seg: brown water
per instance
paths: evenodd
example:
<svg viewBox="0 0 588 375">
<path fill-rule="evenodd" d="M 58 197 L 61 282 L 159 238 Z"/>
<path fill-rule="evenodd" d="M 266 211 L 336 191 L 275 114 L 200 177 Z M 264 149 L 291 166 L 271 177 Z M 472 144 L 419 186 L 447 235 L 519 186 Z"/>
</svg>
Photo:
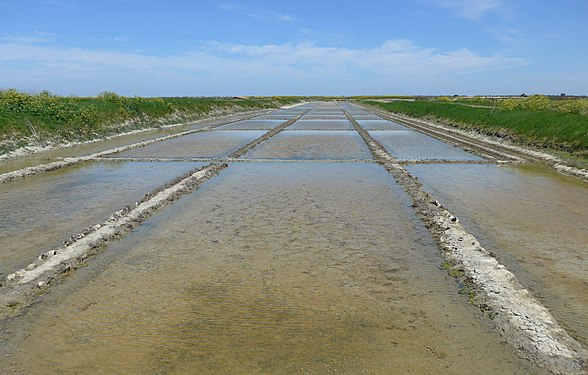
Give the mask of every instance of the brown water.
<svg viewBox="0 0 588 375">
<path fill-rule="evenodd" d="M 116 211 L 139 200 L 146 194 L 176 177 L 202 165 L 201 163 L 167 163 L 163 164 L 134 162 L 127 163 L 111 162 L 93 162 L 0 185 L 0 264 L 0 277 L 26 266 L 42 253 L 60 246 L 63 240 L 78 233 L 86 227 L 103 222 Z"/>
<path fill-rule="evenodd" d="M 113 157 L 158 157 L 162 158 L 171 157 L 208 157 L 212 158 L 219 157 L 224 157 L 267 132 L 263 131 L 253 130 L 227 130 L 225 131 L 211 131 L 194 133 L 169 140 L 159 142 L 143 147 L 111 155 Z"/>
<path fill-rule="evenodd" d="M 109 246 L 101 256 L 57 286 L 17 320 L 0 323 L 0 349 L 7 353 L 0 367 L 3 373 L 50 374 L 389 374 L 528 374 L 541 372 L 520 359 L 490 329 L 487 321 L 475 318 L 476 311 L 457 294 L 454 281 L 437 268 L 441 260 L 426 231 L 416 219 L 407 199 L 382 167 L 369 164 L 317 163 L 239 163 L 232 166 L 194 193 L 161 212 L 124 239 Z"/>
<path fill-rule="evenodd" d="M 485 246 L 496 253 L 500 261 L 515 273 L 519 279 L 551 311 L 570 334 L 588 347 L 588 183 L 556 174 L 546 167 L 534 166 L 452 165 L 416 165 L 408 168 L 423 183 L 426 190 L 436 197 L 461 219 L 464 226 L 480 239 Z"/>
<path fill-rule="evenodd" d="M 410 160 L 415 159 L 425 159 L 468 160 L 483 160 L 478 156 L 467 152 L 460 148 L 452 146 L 427 135 L 410 130 L 397 130 L 395 131 L 370 131 L 369 133 L 375 140 L 379 141 L 388 152 L 398 159 L 406 159 Z"/>
<path fill-rule="evenodd" d="M 353 131 L 328 131 L 295 130 L 291 131 L 284 131 L 253 149 L 244 156 L 245 158 L 306 160 L 317 159 L 339 159 L 344 160 L 363 159 L 367 160 L 372 158 L 369 150 L 357 132 Z"/>
</svg>

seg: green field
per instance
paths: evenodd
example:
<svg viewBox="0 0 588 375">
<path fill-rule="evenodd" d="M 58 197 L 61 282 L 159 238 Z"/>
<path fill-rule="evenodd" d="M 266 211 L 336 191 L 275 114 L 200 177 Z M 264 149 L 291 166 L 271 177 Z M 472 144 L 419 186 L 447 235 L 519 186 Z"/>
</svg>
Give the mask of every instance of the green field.
<svg viewBox="0 0 588 375">
<path fill-rule="evenodd" d="M 65 142 L 88 140 L 138 129 L 161 126 L 165 124 L 193 120 L 212 115 L 224 114 L 241 110 L 273 108 L 300 101 L 298 97 L 255 97 L 243 99 L 223 98 L 200 98 L 184 97 L 162 98 L 124 97 L 111 92 L 106 92 L 94 97 L 68 97 L 52 95 L 48 91 L 33 95 L 10 89 L 0 91 L 0 155 L 22 146 L 50 142 L 57 144 Z"/>
<path fill-rule="evenodd" d="M 526 98 L 513 98 L 493 100 L 478 98 L 467 100 L 445 98 L 406 100 L 393 100 L 386 102 L 367 99 L 362 99 L 361 103 L 388 111 L 405 114 L 410 116 L 435 120 L 440 120 L 449 125 L 503 138 L 522 144 L 542 149 L 549 149 L 579 160 L 588 160 L 588 99 L 553 99 L 542 96 L 533 96 Z"/>
</svg>

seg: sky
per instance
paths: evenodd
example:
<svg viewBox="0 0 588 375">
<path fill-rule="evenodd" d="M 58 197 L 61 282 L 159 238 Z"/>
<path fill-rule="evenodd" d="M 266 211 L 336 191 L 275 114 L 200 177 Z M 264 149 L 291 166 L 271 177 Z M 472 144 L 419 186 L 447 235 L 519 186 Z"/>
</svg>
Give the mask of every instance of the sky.
<svg viewBox="0 0 588 375">
<path fill-rule="evenodd" d="M 0 89 L 14 88 L 33 93 L 45 90 L 62 95 L 93 96 L 106 90 L 129 96 L 329 95 L 486 95 L 549 94 L 588 95 L 588 0 L 350 0 L 243 1 L 235 0 L 0 0 Z"/>
</svg>

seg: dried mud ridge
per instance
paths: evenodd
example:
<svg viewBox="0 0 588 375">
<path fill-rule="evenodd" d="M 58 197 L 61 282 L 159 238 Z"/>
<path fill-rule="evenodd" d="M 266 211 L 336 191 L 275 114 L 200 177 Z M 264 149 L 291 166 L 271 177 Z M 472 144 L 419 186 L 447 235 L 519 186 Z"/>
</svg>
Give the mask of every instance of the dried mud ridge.
<svg viewBox="0 0 588 375">
<path fill-rule="evenodd" d="M 462 291 L 469 296 L 470 301 L 486 313 L 502 336 L 526 358 L 556 374 L 588 374 L 588 352 L 562 328 L 548 310 L 539 303 L 519 282 L 515 276 L 497 261 L 495 257 L 481 245 L 475 237 L 467 232 L 456 217 L 424 191 L 421 184 L 405 169 L 347 113 L 348 118 L 368 146 L 374 158 L 378 162 L 389 172 L 408 194 L 412 201 L 412 206 L 433 236 L 442 251 L 443 256 L 451 265 L 453 276 L 459 278 L 463 284 Z"/>
<path fill-rule="evenodd" d="M 144 196 L 143 199 L 116 212 L 103 223 L 86 228 L 77 234 L 65 240 L 62 247 L 48 251 L 42 254 L 25 268 L 8 275 L 5 279 L 0 281 L 0 319 L 16 315 L 29 305 L 53 283 L 58 280 L 65 274 L 82 266 L 90 256 L 95 255 L 105 244 L 122 236 L 129 232 L 159 209 L 182 196 L 191 192 L 224 169 L 229 165 L 225 163 L 212 163 L 204 167 L 193 170 Z M 261 143 L 277 134 L 298 120 L 302 114 L 287 121 L 232 153 L 230 157 L 236 159 Z M 189 131 L 158 139 L 154 141 L 159 141 L 195 132 Z M 131 148 L 140 147 L 154 142 L 148 141 L 126 146 Z M 83 157 L 84 161 L 97 158 L 97 156 Z M 111 149 L 104 153 L 113 153 Z"/>
<path fill-rule="evenodd" d="M 466 150 L 487 158 L 500 161 L 500 159 L 505 159 L 510 162 L 519 163 L 523 163 L 529 161 L 537 161 L 547 163 L 553 167 L 557 172 L 583 180 L 588 182 L 588 170 L 571 167 L 565 164 L 563 160 L 555 156 L 545 152 L 537 151 L 524 147 L 515 145 L 507 141 L 470 131 L 442 125 L 441 124 L 414 118 L 396 113 L 387 112 L 376 108 L 357 105 L 371 111 L 384 118 L 401 124 L 418 131 L 442 140 L 449 143 L 455 144 Z"/>
<path fill-rule="evenodd" d="M 94 160 L 113 154 L 122 152 L 156 143 L 194 133 L 208 130 L 237 121 L 249 119 L 259 115 L 261 111 L 253 111 L 244 113 L 227 115 L 217 119 L 209 119 L 191 122 L 194 123 L 204 121 L 211 121 L 210 125 L 206 127 L 177 133 L 142 142 L 135 143 L 84 156 L 67 158 L 49 163 L 29 167 L 5 173 L 0 175 L 0 183 L 6 183 L 15 180 L 32 176 L 37 174 L 51 171 Z M 180 124 L 176 126 L 186 126 L 189 124 Z M 118 135 L 119 137 L 130 133 Z M 147 129 L 150 131 L 155 129 Z"/>
</svg>

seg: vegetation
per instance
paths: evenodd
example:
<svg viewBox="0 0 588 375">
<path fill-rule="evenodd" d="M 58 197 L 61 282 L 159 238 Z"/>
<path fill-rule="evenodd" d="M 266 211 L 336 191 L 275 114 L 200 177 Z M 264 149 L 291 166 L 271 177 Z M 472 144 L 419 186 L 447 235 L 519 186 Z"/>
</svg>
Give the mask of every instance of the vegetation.
<svg viewBox="0 0 588 375">
<path fill-rule="evenodd" d="M 227 113 L 232 111 L 265 108 L 272 108 L 299 101 L 298 97 L 256 97 L 240 99 L 224 98 L 197 98 L 185 97 L 163 98 L 125 97 L 112 92 L 105 92 L 95 97 L 66 97 L 54 95 L 46 91 L 33 95 L 10 89 L 0 91 L 0 155 L 27 144 L 51 141 L 57 143 L 68 141 L 82 141 L 142 128 L 162 126 L 167 123 L 192 120 L 213 114 Z"/>
<path fill-rule="evenodd" d="M 443 97 L 412 100 L 394 100 L 385 102 L 373 100 L 363 100 L 363 103 L 389 111 L 401 113 L 416 117 L 438 119 L 457 127 L 470 129 L 512 140 L 516 142 L 541 148 L 547 148 L 560 151 L 581 160 L 588 160 L 588 99 L 583 98 L 571 99 L 556 99 L 543 96 L 530 96 L 532 97 L 495 99 L 479 98 L 468 99 Z"/>
</svg>

